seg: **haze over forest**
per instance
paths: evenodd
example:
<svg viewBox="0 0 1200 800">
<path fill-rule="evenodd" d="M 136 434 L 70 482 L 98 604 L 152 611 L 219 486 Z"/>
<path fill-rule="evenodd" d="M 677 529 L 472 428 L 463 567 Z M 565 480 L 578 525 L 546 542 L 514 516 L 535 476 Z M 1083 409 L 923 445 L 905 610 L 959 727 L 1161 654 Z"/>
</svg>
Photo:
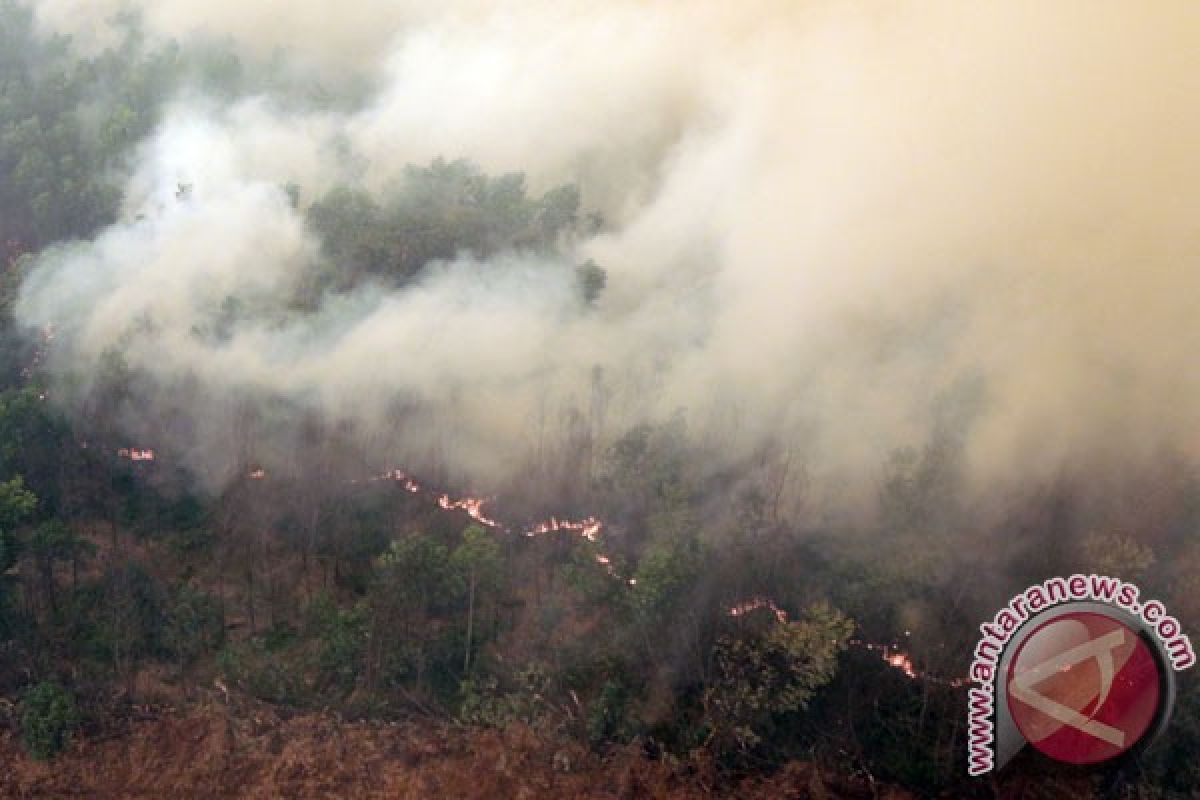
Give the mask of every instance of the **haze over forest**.
<svg viewBox="0 0 1200 800">
<path fill-rule="evenodd" d="M 43 3 L 36 5 L 39 24 L 97 48 L 117 35 L 103 22 L 123 8 L 141 12 L 150 44 L 160 37 L 228 44 L 248 65 L 245 91 L 224 94 L 183 85 L 168 98 L 161 120 L 118 170 L 123 196 L 119 219 L 86 242 L 45 252 L 23 287 L 16 314 L 24 325 L 56 327 L 52 366 L 86 384 L 104 352 L 116 349 L 148 382 L 127 425 L 182 413 L 193 425 L 183 455 L 217 485 L 237 466 L 228 455 L 231 397 L 268 394 L 354 426 L 395 461 L 415 465 L 435 455 L 477 485 L 493 488 L 547 436 L 568 433 L 575 413 L 609 439 L 641 420 L 662 421 L 677 413 L 724 458 L 746 457 L 767 442 L 796 450 L 823 492 L 875 483 L 879 461 L 897 447 L 919 447 L 942 425 L 962 436 L 973 491 L 1032 483 L 1110 463 L 1139 468 L 1170 450 L 1197 456 L 1200 396 L 1196 206 L 1200 117 L 1186 101 L 1200 89 L 1195 5 L 1179 1 L 1139 15 L 1118 4 L 920 4 L 887 12 L 819 3 L 526 3 L 357 3 L 330 16 L 320 4 L 290 4 L 285 15 L 241 3 Z M 582 204 L 556 212 L 600 221 L 559 231 L 552 248 L 528 248 L 510 238 L 444 254 L 397 280 L 324 288 L 318 276 L 343 266 L 304 218 L 335 187 L 353 187 L 382 202 L 404 202 L 406 167 L 465 157 L 492 176 L 519 172 L 532 195 L 575 184 Z M 607 272 L 608 284 L 590 309 L 570 287 L 571 267 L 591 260 Z"/>
<path fill-rule="evenodd" d="M 844 776 L 845 797 L 880 782 L 918 796 L 990 796 L 963 780 L 962 679 L 980 624 L 1019 589 L 1052 575 L 1095 570 L 1138 581 L 1193 630 L 1200 621 L 1200 107 L 1200 4 L 917 0 L 897 7 L 829 2 L 350 0 L 344 3 L 174 0 L 0 0 L 0 692 L 18 710 L 0 720 L 34 757 L 51 757 L 128 722 L 140 702 L 200 713 L 219 684 L 228 719 L 246 720 L 237 702 L 362 722 L 461 723 L 471 732 L 528 725 L 548 747 L 580 747 L 600 775 L 630 752 L 676 780 L 721 794 L 804 767 Z M 1200 693 L 1183 677 L 1175 738 L 1135 768 L 1064 777 L 1026 759 L 1005 779 L 1059 785 L 1059 796 L 1188 797 L 1200 735 Z"/>
</svg>

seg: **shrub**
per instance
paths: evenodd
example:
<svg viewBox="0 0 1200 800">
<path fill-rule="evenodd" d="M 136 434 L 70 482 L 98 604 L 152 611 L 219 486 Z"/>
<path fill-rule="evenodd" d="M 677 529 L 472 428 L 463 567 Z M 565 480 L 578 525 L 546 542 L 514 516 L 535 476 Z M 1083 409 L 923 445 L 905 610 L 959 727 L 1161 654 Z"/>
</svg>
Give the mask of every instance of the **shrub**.
<svg viewBox="0 0 1200 800">
<path fill-rule="evenodd" d="M 21 701 L 21 731 L 23 743 L 30 755 L 39 760 L 50 760 L 69 745 L 73 733 L 79 725 L 79 716 L 73 695 L 53 681 L 43 681 L 26 691 Z"/>
<path fill-rule="evenodd" d="M 219 604 L 215 596 L 184 585 L 178 589 L 168 610 L 162 635 L 164 647 L 178 662 L 181 668 L 203 655 L 217 649 L 222 642 L 224 633 Z"/>
<path fill-rule="evenodd" d="M 747 750 L 760 743 L 760 729 L 773 715 L 804 710 L 816 690 L 828 683 L 835 673 L 838 653 L 843 649 L 853 627 L 852 623 L 837 610 L 823 604 L 808 607 L 800 618 L 791 622 L 772 622 L 765 630 L 750 630 L 720 637 L 714 649 L 716 679 L 705 691 L 704 701 L 706 722 L 712 733 L 711 742 L 720 750 Z"/>
</svg>

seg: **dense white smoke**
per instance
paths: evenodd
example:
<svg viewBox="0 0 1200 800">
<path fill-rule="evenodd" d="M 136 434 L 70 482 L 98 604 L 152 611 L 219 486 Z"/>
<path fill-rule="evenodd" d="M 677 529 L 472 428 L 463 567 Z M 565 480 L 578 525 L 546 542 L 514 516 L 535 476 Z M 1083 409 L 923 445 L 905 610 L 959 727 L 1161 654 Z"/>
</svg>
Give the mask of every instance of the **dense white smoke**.
<svg viewBox="0 0 1200 800">
<path fill-rule="evenodd" d="M 891 7 L 815 2 L 407 3 L 292 3 L 277 18 L 274 3 L 145 3 L 146 23 L 162 36 L 229 35 L 247 49 L 369 74 L 379 90 L 356 112 L 282 112 L 264 97 L 225 106 L 181 96 L 143 150 L 129 182 L 124 220 L 97 238 L 44 253 L 20 295 L 19 316 L 29 326 L 55 325 L 55 367 L 86 374 L 111 347 L 167 387 L 190 381 L 205 388 L 190 414 L 208 431 L 221 396 L 260 391 L 359 425 L 404 460 L 435 450 L 475 481 L 494 482 L 549 418 L 553 429 L 573 408 L 587 412 L 595 374 L 603 374 L 609 431 L 685 409 L 691 425 L 735 456 L 780 437 L 804 455 L 816 476 L 871 483 L 890 449 L 921 444 L 958 396 L 971 395 L 965 454 L 975 482 L 1036 480 L 1099 459 L 1139 463 L 1169 448 L 1200 457 L 1200 232 L 1195 209 L 1200 208 L 1200 6 L 1190 2 L 912 3 Z M 291 316 L 285 303 L 318 256 L 319 243 L 303 224 L 304 204 L 338 181 L 359 176 L 375 189 L 436 156 L 471 158 L 489 172 L 524 171 L 535 188 L 575 180 L 610 227 L 575 246 L 572 262 L 594 258 L 610 275 L 597 307 L 586 311 L 569 285 L 570 270 L 515 252 L 487 265 L 467 259 L 430 267 L 417 285 L 391 292 L 369 286 L 326 302 L 315 316 Z M 44 0 L 38 14 L 48 28 L 90 23 L 119 6 Z M 261 313 L 220 340 L 195 335 L 228 299 Z M 395 425 L 396 398 L 414 399 L 421 425 Z M 190 456 L 211 474 L 224 475 L 215 447 Z M 293 208 L 281 186 L 303 187 L 301 208 Z"/>
</svg>

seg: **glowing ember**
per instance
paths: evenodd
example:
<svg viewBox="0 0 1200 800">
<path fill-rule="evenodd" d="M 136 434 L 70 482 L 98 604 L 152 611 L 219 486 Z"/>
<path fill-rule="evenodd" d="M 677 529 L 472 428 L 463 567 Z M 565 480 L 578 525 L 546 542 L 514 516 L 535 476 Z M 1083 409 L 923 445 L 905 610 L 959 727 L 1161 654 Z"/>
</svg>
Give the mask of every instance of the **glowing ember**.
<svg viewBox="0 0 1200 800">
<path fill-rule="evenodd" d="M 255 469 L 254 469 L 248 473 L 247 477 L 251 479 L 258 480 L 266 478 L 266 470 L 260 467 Z"/>
<path fill-rule="evenodd" d="M 891 666 L 902 671 L 909 679 L 914 679 L 918 677 L 917 673 L 911 660 L 907 655 L 901 652 L 897 652 L 889 655 L 885 655 L 884 660 Z"/>
<path fill-rule="evenodd" d="M 155 451 L 151 449 L 129 448 L 120 448 L 117 452 L 118 458 L 126 458 L 132 461 L 138 462 L 155 460 Z"/>
</svg>

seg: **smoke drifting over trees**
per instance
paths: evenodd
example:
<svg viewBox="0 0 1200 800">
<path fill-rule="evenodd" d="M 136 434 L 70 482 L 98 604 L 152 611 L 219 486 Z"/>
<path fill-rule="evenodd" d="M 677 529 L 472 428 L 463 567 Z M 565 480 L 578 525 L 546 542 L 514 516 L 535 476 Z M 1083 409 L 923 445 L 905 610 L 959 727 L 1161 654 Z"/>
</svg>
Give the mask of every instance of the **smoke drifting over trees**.
<svg viewBox="0 0 1200 800">
<path fill-rule="evenodd" d="M 519 723 L 604 770 L 617 749 L 707 793 L 803 760 L 856 781 L 959 797 L 985 788 L 963 784 L 963 677 L 978 628 L 1011 593 L 1056 573 L 1117 574 L 1167 603 L 1188 632 L 1200 623 L 1200 269 L 1200 111 L 1200 7 L 1190 4 L 912 2 L 894 10 L 820 2 L 377 2 L 319 3 L 0 0 L 0 699 L 21 710 L 0 720 L 41 758 L 104 729 L 144 700 L 186 709 L 212 693 L 234 718 L 244 700 L 370 719 L 438 720 L 503 729 Z M 1183 676 L 1171 740 L 1103 777 L 1190 797 L 1198 780 L 1200 692 Z M 1030 760 L 996 779 L 1000 787 L 1043 776 Z"/>
<path fill-rule="evenodd" d="M 880 461 L 896 447 L 922 446 L 941 425 L 963 436 L 969 486 L 1033 483 L 1098 462 L 1145 463 L 1168 448 L 1195 457 L 1200 417 L 1197 206 L 1200 120 L 1188 101 L 1200 90 L 1200 10 L 1180 1 L 1137 15 L 1115 4 L 918 4 L 903 11 L 785 3 L 590 4 L 352 3 L 330 16 L 322 5 L 292 4 L 282 16 L 254 4 L 37 4 L 38 23 L 99 47 L 110 36 L 101 19 L 122 8 L 142 13 L 149 47 L 160 37 L 227 42 L 277 76 L 222 93 L 181 82 L 154 130 L 128 161 L 119 219 L 87 240 L 42 252 L 22 288 L 16 315 L 30 329 L 55 326 L 51 366 L 69 379 L 54 395 L 69 405 L 111 351 L 140 377 L 130 422 L 181 414 L 195 431 L 185 456 L 217 485 L 231 474 L 221 409 L 243 396 L 276 398 L 353 426 L 388 458 L 417 464 L 432 451 L 478 485 L 498 485 L 546 425 L 562 427 L 603 392 L 607 435 L 684 410 L 693 431 L 736 459 L 781 439 L 801 451 L 819 497 L 848 481 L 873 493 Z M 455 254 L 420 241 L 437 231 L 400 230 L 400 247 L 432 248 L 397 274 L 342 281 L 358 231 L 336 223 L 337 203 L 421 207 L 422 178 L 410 166 L 465 157 L 489 175 L 524 174 L 475 195 L 465 176 L 456 216 L 488 203 L 517 220 L 510 231 L 482 232 L 477 245 Z M 607 272 L 607 287 L 589 306 L 576 289 L 574 268 L 590 259 Z M 320 81 L 331 91 L 355 85 L 352 102 L 321 100 Z M 422 422 L 397 432 L 397 403 Z M 395 266 L 406 254 L 380 251 L 367 256 Z M 558 227 L 535 230 L 556 212 Z"/>
</svg>

